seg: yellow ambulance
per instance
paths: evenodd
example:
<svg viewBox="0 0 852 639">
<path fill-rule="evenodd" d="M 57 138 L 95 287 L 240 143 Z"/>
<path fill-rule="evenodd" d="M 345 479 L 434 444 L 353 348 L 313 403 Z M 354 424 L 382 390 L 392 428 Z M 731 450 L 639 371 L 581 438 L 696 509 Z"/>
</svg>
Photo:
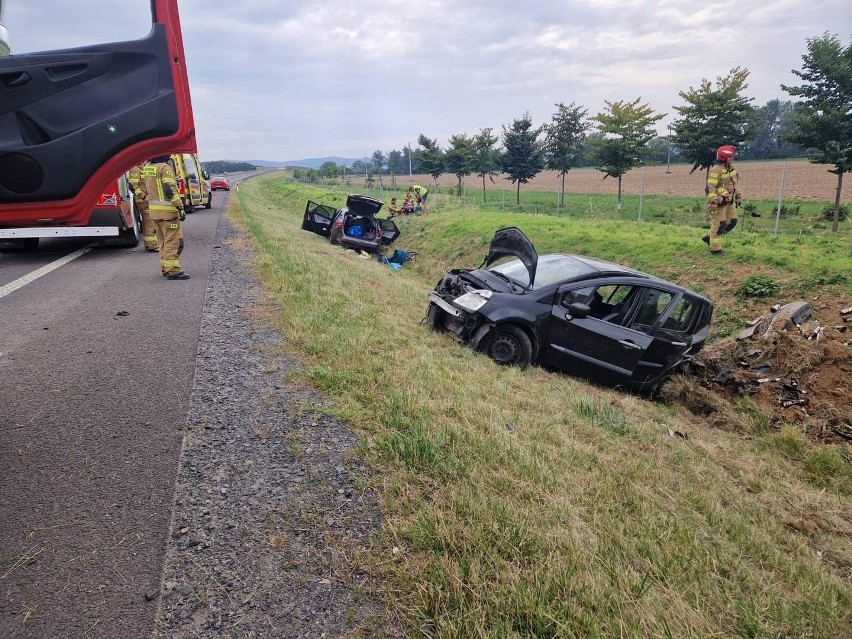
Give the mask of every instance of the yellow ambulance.
<svg viewBox="0 0 852 639">
<path fill-rule="evenodd" d="M 186 212 L 190 213 L 197 207 L 211 208 L 212 200 L 208 174 L 204 171 L 197 154 L 171 154 L 171 162 L 174 167 L 175 176 L 179 192 L 183 201 Z"/>
</svg>

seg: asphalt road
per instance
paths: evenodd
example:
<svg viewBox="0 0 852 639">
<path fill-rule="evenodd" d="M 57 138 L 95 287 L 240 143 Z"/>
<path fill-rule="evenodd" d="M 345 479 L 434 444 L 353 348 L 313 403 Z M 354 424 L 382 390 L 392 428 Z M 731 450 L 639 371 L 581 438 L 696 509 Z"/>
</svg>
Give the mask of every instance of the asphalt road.
<svg viewBox="0 0 852 639">
<path fill-rule="evenodd" d="M 157 254 L 145 252 L 141 243 L 136 249 L 96 248 L 0 298 L 0 637 L 148 637 L 153 627 L 174 495 L 174 491 L 195 368 L 200 323 L 216 228 L 226 193 L 215 192 L 212 210 L 199 209 L 188 217 L 184 227 L 186 247 L 180 262 L 193 279 L 173 282 L 161 277 Z M 87 245 L 81 240 L 43 240 L 37 253 L 0 255 L 0 289 L 36 269 Z"/>
</svg>

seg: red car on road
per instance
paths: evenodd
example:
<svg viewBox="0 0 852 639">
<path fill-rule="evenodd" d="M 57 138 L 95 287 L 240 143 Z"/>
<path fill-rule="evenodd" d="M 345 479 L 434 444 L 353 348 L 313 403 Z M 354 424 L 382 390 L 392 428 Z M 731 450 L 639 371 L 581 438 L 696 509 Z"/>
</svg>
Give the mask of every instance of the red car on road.
<svg viewBox="0 0 852 639">
<path fill-rule="evenodd" d="M 222 178 L 212 178 L 210 181 L 210 187 L 211 191 L 220 190 L 230 191 L 229 184 L 226 179 Z"/>
</svg>

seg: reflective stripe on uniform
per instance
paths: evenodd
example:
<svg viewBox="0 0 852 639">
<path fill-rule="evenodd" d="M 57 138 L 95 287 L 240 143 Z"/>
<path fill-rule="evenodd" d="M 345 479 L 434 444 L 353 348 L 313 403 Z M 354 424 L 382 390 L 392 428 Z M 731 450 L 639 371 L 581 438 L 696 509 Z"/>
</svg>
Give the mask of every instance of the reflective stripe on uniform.
<svg viewBox="0 0 852 639">
<path fill-rule="evenodd" d="M 166 269 L 174 267 L 175 268 L 181 268 L 179 260 L 175 259 L 176 260 L 160 260 L 162 268 Z"/>
</svg>

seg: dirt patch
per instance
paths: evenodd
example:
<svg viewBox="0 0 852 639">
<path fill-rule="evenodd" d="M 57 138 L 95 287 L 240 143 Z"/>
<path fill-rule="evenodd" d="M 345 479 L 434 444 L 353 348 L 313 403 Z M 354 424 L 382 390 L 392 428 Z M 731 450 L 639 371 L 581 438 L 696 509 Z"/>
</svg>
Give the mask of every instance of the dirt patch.
<svg viewBox="0 0 852 639">
<path fill-rule="evenodd" d="M 837 176 L 828 172 L 831 165 L 813 164 L 805 160 L 787 161 L 786 177 L 784 173 L 784 162 L 737 162 L 736 167 L 740 177 L 740 189 L 746 199 L 778 199 L 784 177 L 784 199 L 816 200 L 833 202 L 836 194 Z M 668 170 L 664 165 L 633 169 L 622 177 L 622 193 L 652 195 L 704 197 L 705 172 L 698 170 L 690 174 L 691 164 L 672 164 Z M 568 172 L 565 181 L 565 193 L 600 194 L 617 194 L 618 181 L 611 178 L 603 179 L 603 173 L 594 168 L 577 168 Z M 521 186 L 521 191 L 559 191 L 561 183 L 559 173 L 545 170 L 529 182 Z M 486 190 L 514 190 L 515 186 L 501 176 L 492 183 L 486 179 Z M 475 176 L 468 176 L 462 180 L 468 191 L 482 189 L 482 179 Z M 852 180 L 845 180 L 840 198 L 844 202 L 852 201 Z M 437 183 L 442 186 L 457 186 L 457 177 L 445 173 L 439 177 Z M 428 185 L 435 183 L 430 176 L 419 175 L 414 177 L 415 182 Z M 407 177 L 400 176 L 397 183 L 405 185 Z"/>
<path fill-rule="evenodd" d="M 833 324 L 814 314 L 802 323 L 778 321 L 780 314 L 767 315 L 754 324 L 754 335 L 725 338 L 708 346 L 689 369 L 697 384 L 682 380 L 667 390 L 667 398 L 685 405 L 691 412 L 707 417 L 714 424 L 724 426 L 741 422 L 729 412 L 741 397 L 749 397 L 759 410 L 753 417 L 759 421 L 764 417 L 774 426 L 786 423 L 799 423 L 808 434 L 823 442 L 852 441 L 852 328 L 835 311 Z"/>
</svg>

